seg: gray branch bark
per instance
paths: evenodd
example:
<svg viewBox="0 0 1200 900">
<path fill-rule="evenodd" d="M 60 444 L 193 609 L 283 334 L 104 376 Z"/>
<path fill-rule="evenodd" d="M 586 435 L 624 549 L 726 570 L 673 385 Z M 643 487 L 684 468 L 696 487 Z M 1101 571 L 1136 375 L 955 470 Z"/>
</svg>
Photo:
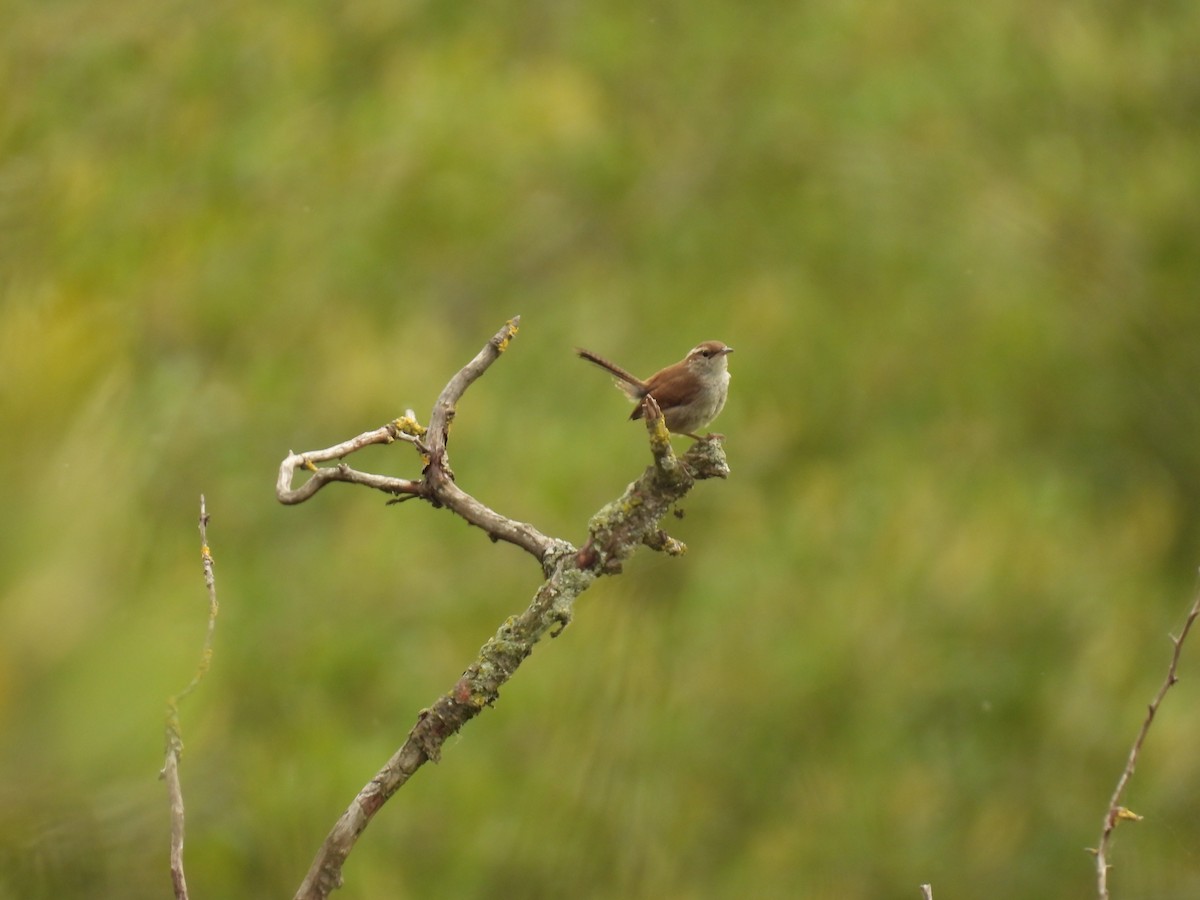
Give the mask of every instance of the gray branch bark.
<svg viewBox="0 0 1200 900">
<path fill-rule="evenodd" d="M 428 430 L 418 426 L 411 412 L 401 419 L 327 450 L 288 455 L 281 466 L 277 487 L 278 500 L 287 504 L 304 502 L 332 480 L 359 483 L 404 498 L 419 497 L 436 506 L 446 507 L 493 538 L 517 545 L 537 558 L 545 577 L 526 610 L 504 621 L 449 690 L 420 712 L 403 745 L 361 790 L 327 835 L 295 897 L 299 900 L 325 897 L 342 883 L 342 868 L 358 839 L 380 808 L 425 762 L 439 761 L 445 741 L 498 699 L 500 690 L 544 636 L 556 637 L 570 623 L 574 601 L 599 577 L 620 572 L 623 563 L 643 545 L 677 556 L 687 548 L 662 530 L 661 519 L 702 479 L 728 477 L 729 471 L 719 435 L 696 442 L 682 457 L 676 456 L 660 410 L 652 398 L 646 397 L 644 410 L 652 461 L 641 476 L 591 518 L 582 548 L 543 534 L 531 525 L 514 521 L 488 508 L 456 485 L 447 450 L 449 430 L 461 395 L 507 348 L 520 322 L 514 317 L 450 380 L 434 405 Z M 405 440 L 415 445 L 425 463 L 421 480 L 392 479 L 354 471 L 343 463 L 322 469 L 315 464 L 341 458 L 366 445 Z M 290 487 L 296 468 L 304 468 L 313 474 L 299 489 Z"/>
</svg>

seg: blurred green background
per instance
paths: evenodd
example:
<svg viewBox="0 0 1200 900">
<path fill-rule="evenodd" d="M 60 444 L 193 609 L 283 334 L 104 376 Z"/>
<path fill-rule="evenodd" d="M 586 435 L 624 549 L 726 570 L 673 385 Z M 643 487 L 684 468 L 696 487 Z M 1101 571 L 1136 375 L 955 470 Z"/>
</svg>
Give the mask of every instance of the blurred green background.
<svg viewBox="0 0 1200 900">
<path fill-rule="evenodd" d="M 930 881 L 938 898 L 1090 896 L 1101 817 L 1194 588 L 1200 533 L 1200 68 L 1200 7 L 1193 3 L 540 3 L 298 2 L 292 4 L 5 2 L 0 121 L 0 897 L 167 897 L 168 808 L 161 783 L 163 702 L 191 677 L 207 615 L 195 521 L 205 491 L 222 609 L 211 678 L 183 707 L 188 876 L 196 898 L 290 896 L 336 816 L 505 617 L 525 607 L 540 578 L 530 559 L 436 510 L 337 485 L 297 509 L 273 501 L 275 471 L 286 451 L 324 448 L 414 408 L 423 421 L 442 383 L 513 313 L 524 318 L 511 352 L 464 398 L 450 448 L 461 485 L 500 510 L 579 543 L 588 518 L 647 464 L 644 434 L 604 376 L 571 356 L 583 344 L 645 375 L 709 337 L 734 345 L 732 399 L 720 420 L 734 476 L 696 489 L 674 531 L 691 549 L 681 561 L 646 554 L 583 596 L 572 628 L 533 655 L 501 697 L 380 813 L 349 862 L 341 897 L 912 898 Z M 1146 821 L 1118 831 L 1111 886 L 1122 899 L 1200 896 L 1199 644 L 1190 646 L 1126 800 Z M 360 456 L 361 467 L 412 477 L 416 455 L 400 445 Z"/>
</svg>

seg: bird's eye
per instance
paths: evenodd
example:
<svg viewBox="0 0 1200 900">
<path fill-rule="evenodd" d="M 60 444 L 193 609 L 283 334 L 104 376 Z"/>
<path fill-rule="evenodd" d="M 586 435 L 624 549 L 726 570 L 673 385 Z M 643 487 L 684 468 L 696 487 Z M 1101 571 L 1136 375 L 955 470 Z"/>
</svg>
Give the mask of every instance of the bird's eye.
<svg viewBox="0 0 1200 900">
<path fill-rule="evenodd" d="M 703 356 L 707 358 L 712 356 L 710 355 L 712 355 L 710 350 L 706 349 L 705 349 L 701 351 Z"/>
</svg>

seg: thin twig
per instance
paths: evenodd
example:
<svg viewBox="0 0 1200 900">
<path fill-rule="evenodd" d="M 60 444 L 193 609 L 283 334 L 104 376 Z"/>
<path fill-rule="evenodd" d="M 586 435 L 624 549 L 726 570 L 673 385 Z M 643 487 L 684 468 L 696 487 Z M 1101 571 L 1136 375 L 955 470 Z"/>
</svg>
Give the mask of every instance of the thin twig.
<svg viewBox="0 0 1200 900">
<path fill-rule="evenodd" d="M 1099 900 L 1108 900 L 1109 896 L 1107 880 L 1110 867 L 1108 854 L 1113 833 L 1120 820 L 1140 821 L 1142 817 L 1120 805 L 1121 800 L 1135 769 L 1140 752 L 1159 707 L 1168 691 L 1178 680 L 1177 672 L 1183 645 L 1193 625 L 1200 613 L 1200 591 L 1193 601 L 1179 636 L 1171 636 L 1173 649 L 1165 679 L 1147 708 L 1147 712 L 1131 749 L 1125 766 L 1119 778 L 1105 815 L 1100 841 L 1095 850 Z"/>
<path fill-rule="evenodd" d="M 211 661 L 216 622 L 219 609 L 215 587 L 214 562 L 208 543 L 206 530 L 209 519 L 206 509 L 205 497 L 201 494 L 199 526 L 202 544 L 201 553 L 204 576 L 209 602 L 208 625 L 199 663 L 192 678 L 182 691 L 167 699 L 165 764 L 159 776 L 167 785 L 171 819 L 170 867 L 175 897 L 179 900 L 187 900 L 188 894 L 183 862 L 185 827 L 185 812 L 179 770 L 179 763 L 183 748 L 178 709 L 179 702 L 195 690 L 209 670 Z"/>
<path fill-rule="evenodd" d="M 413 443 L 421 451 L 425 450 L 421 437 L 426 430 L 416 422 L 414 413 L 409 409 L 404 417 L 329 448 L 297 454 L 290 452 L 281 465 L 276 487 L 277 499 L 285 505 L 294 505 L 305 501 L 332 480 L 359 483 L 395 495 L 420 493 L 421 482 L 357 472 L 343 464 L 333 468 L 317 468 L 316 463 L 343 458 L 368 446 L 376 444 L 389 444 L 399 440 Z M 297 489 L 290 487 L 297 467 L 310 471 L 311 477 Z"/>
</svg>

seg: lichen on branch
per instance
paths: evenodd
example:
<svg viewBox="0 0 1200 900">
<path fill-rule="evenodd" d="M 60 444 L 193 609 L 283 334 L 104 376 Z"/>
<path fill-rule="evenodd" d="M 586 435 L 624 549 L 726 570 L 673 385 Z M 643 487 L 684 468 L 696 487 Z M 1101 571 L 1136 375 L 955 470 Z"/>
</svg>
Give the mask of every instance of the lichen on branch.
<svg viewBox="0 0 1200 900">
<path fill-rule="evenodd" d="M 729 471 L 719 435 L 697 441 L 682 457 L 676 456 L 660 410 L 651 396 L 644 399 L 644 415 L 652 458 L 651 465 L 615 499 L 592 516 L 582 548 L 495 512 L 457 486 L 449 461 L 449 429 L 464 391 L 507 349 L 519 326 L 519 317 L 512 318 L 447 384 L 433 406 L 427 430 L 420 426 L 411 410 L 394 422 L 324 450 L 288 454 L 280 466 L 276 496 L 285 505 L 305 502 L 330 481 L 356 483 L 403 498 L 422 498 L 435 507 L 446 507 L 493 538 L 517 545 L 537 558 L 545 578 L 525 610 L 505 620 L 448 691 L 419 713 L 403 745 L 359 793 L 328 834 L 295 897 L 322 898 L 341 884 L 343 863 L 374 815 L 426 761 L 439 761 L 445 741 L 499 699 L 500 691 L 544 636 L 556 637 L 570 623 L 575 600 L 600 576 L 620 573 L 623 563 L 643 546 L 680 556 L 687 547 L 667 535 L 660 522 L 700 479 L 728 477 Z M 356 471 L 340 460 L 366 446 L 399 441 L 410 443 L 418 451 L 422 465 L 421 479 L 399 479 Z M 312 473 L 298 489 L 291 486 L 297 467 Z M 318 464 L 336 459 L 337 465 L 322 468 Z"/>
</svg>

